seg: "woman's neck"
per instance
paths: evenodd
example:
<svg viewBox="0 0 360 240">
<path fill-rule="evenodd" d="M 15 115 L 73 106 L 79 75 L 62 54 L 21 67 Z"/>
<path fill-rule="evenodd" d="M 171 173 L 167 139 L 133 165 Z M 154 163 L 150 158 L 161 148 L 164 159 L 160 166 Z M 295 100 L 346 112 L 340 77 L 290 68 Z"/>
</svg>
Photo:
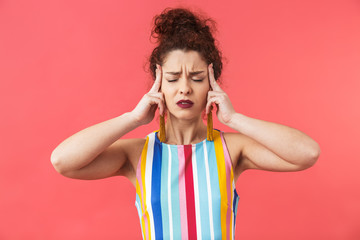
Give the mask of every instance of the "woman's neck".
<svg viewBox="0 0 360 240">
<path fill-rule="evenodd" d="M 183 145 L 187 145 L 196 143 L 200 142 L 206 138 L 207 134 L 207 127 L 202 120 L 200 115 L 198 119 L 191 120 L 187 120 L 179 119 L 174 117 L 169 114 L 165 125 L 166 137 L 166 143 L 168 144 Z"/>
</svg>

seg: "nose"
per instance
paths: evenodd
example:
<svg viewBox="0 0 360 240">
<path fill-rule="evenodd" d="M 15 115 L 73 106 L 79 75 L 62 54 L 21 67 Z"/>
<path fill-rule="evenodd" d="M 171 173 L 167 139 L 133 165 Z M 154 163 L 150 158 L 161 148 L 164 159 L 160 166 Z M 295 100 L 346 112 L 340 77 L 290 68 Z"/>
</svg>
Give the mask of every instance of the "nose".
<svg viewBox="0 0 360 240">
<path fill-rule="evenodd" d="M 189 82 L 191 82 L 185 77 L 181 79 L 180 82 L 179 90 L 181 94 L 186 94 L 186 95 L 191 93 L 192 92 L 191 85 Z"/>
</svg>

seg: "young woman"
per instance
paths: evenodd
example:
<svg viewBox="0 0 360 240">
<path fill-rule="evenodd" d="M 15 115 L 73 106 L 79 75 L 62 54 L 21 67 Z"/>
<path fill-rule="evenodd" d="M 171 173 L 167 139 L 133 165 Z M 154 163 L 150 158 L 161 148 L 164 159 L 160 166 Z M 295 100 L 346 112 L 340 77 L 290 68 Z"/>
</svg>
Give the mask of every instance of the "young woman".
<svg viewBox="0 0 360 240">
<path fill-rule="evenodd" d="M 221 55 L 215 44 L 210 28 L 207 24 L 211 19 L 202 19 L 187 9 L 180 8 L 172 9 L 167 8 L 154 19 L 153 37 L 158 39 L 158 45 L 153 51 L 150 58 L 150 69 L 155 80 L 151 90 L 145 94 L 134 109 L 117 117 L 84 129 L 65 140 L 53 152 L 51 158 L 52 164 L 58 172 L 67 177 L 81 179 L 96 179 L 114 176 L 126 176 L 136 188 L 136 205 L 139 215 L 143 239 L 234 239 L 236 214 L 238 199 L 235 184 L 240 174 L 247 169 L 258 169 L 272 171 L 300 171 L 308 168 L 316 162 L 320 153 L 319 145 L 311 138 L 299 130 L 286 126 L 249 117 L 235 111 L 229 98 L 218 83 L 222 68 Z M 160 115 L 160 129 L 148 134 L 145 138 L 119 139 L 125 134 L 142 125 L 151 123 L 158 107 Z M 220 122 L 237 132 L 225 132 L 212 128 L 212 117 L 211 112 L 213 103 L 217 108 L 216 115 Z M 207 114 L 207 126 L 202 120 Z"/>
</svg>

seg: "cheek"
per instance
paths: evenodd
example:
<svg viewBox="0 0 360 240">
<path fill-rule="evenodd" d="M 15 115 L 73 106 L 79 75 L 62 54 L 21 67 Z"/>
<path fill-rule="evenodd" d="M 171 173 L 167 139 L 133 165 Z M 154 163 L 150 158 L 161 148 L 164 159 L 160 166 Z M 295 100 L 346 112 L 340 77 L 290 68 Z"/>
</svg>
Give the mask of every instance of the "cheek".
<svg viewBox="0 0 360 240">
<path fill-rule="evenodd" d="M 204 106 L 205 104 L 206 106 L 207 101 L 207 97 L 208 91 L 203 91 L 201 94 L 201 98 Z"/>
<path fill-rule="evenodd" d="M 163 96 L 165 104 L 170 103 L 171 103 L 171 102 L 173 98 L 170 92 L 168 91 L 164 92 L 163 91 Z"/>
</svg>

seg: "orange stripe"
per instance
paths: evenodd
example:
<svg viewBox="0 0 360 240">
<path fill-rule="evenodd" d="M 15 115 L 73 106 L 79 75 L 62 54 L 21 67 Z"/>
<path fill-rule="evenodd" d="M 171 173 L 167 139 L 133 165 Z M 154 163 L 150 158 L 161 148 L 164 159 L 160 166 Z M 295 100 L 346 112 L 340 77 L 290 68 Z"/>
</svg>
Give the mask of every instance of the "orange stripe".
<svg viewBox="0 0 360 240">
<path fill-rule="evenodd" d="M 221 201 L 223 203 L 223 202 L 227 203 L 226 182 L 226 176 L 225 161 L 223 151 L 222 143 L 220 133 L 219 131 L 213 130 L 215 151 L 217 162 L 217 166 L 219 178 L 219 185 L 220 189 Z M 227 210 L 227 204 L 223 204 L 221 204 L 221 221 L 222 239 L 228 239 L 227 236 L 226 216 Z"/>
<path fill-rule="evenodd" d="M 147 151 L 148 147 L 149 137 L 147 137 L 141 156 L 141 177 L 143 189 L 143 193 L 142 200 L 144 204 L 144 211 L 147 222 L 147 226 L 144 229 L 145 234 L 144 235 L 147 239 L 151 240 L 150 227 L 150 222 L 149 215 L 147 209 L 146 200 L 146 196 L 145 177 L 145 173 L 146 161 Z M 145 219 L 144 220 L 145 222 Z"/>
</svg>

